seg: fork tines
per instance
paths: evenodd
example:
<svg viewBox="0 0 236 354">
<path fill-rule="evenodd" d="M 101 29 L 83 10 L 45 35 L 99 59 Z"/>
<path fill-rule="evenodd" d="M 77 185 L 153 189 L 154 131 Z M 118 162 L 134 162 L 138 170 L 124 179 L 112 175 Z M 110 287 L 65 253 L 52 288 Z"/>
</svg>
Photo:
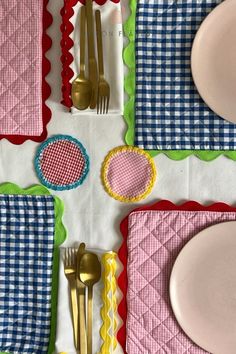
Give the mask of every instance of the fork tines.
<svg viewBox="0 0 236 354">
<path fill-rule="evenodd" d="M 109 85 L 105 82 L 99 82 L 98 94 L 97 105 L 97 114 L 107 114 L 108 112 L 110 96 L 110 90 Z"/>
<path fill-rule="evenodd" d="M 65 248 L 64 255 L 64 264 L 67 265 L 72 265 L 76 263 L 76 255 L 77 249 L 75 248 L 69 247 L 71 248 Z"/>
</svg>

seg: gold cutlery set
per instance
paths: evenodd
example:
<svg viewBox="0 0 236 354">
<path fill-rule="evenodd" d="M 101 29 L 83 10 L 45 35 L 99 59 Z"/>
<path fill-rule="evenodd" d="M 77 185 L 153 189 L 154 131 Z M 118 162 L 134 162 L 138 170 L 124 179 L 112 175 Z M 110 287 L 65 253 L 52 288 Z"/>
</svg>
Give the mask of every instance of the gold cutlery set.
<svg viewBox="0 0 236 354">
<path fill-rule="evenodd" d="M 84 354 L 92 354 L 92 333 L 93 311 L 93 286 L 101 279 L 101 264 L 96 254 L 88 251 L 85 248 L 85 244 L 81 243 L 78 249 L 74 248 L 69 248 L 65 249 L 64 258 L 64 272 L 69 284 L 70 292 L 71 307 L 74 337 L 74 343 L 77 353 Z"/>
<path fill-rule="evenodd" d="M 97 108 L 97 114 L 107 114 L 108 112 L 110 97 L 110 87 L 105 78 L 104 69 L 103 48 L 102 33 L 101 14 L 100 10 L 96 10 L 95 15 L 97 46 L 97 52 L 98 64 L 96 59 L 95 50 L 94 27 L 94 16 L 92 4 L 92 0 L 86 0 L 86 5 L 81 7 L 80 18 L 80 72 L 76 79 L 72 83 L 72 100 L 74 107 L 80 110 L 84 110 L 88 108 L 93 109 Z M 88 79 L 86 76 L 85 50 L 86 46 L 86 22 L 87 24 L 87 35 L 88 57 Z"/>
</svg>

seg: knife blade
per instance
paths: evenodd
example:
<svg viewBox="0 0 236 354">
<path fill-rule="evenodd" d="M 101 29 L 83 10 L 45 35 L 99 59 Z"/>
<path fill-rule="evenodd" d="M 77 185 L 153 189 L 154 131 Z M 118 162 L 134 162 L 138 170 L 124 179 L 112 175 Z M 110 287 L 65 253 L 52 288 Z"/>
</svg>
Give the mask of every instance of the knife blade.
<svg viewBox="0 0 236 354">
<path fill-rule="evenodd" d="M 89 74 L 89 78 L 92 84 L 92 96 L 90 106 L 91 109 L 95 109 L 97 102 L 98 78 L 98 74 L 97 63 L 95 55 L 95 51 L 94 30 L 94 20 L 92 4 L 92 0 L 86 0 L 86 6 L 87 24 L 87 28 L 88 50 L 88 60 Z"/>
<path fill-rule="evenodd" d="M 80 267 L 80 260 L 84 252 L 85 248 L 85 244 L 81 243 L 78 250 L 77 255 L 77 275 L 76 273 L 77 279 L 77 290 L 78 296 L 79 316 L 78 336 L 79 346 L 80 351 L 79 349 L 80 354 L 87 354 L 87 344 L 86 325 L 85 304 L 85 285 L 81 282 L 79 277 Z"/>
</svg>

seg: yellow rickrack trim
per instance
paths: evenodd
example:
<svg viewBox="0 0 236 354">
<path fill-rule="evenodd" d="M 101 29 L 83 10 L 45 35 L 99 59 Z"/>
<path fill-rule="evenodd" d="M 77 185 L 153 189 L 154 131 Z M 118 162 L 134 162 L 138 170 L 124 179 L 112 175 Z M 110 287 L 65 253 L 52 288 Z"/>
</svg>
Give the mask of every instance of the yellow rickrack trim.
<svg viewBox="0 0 236 354">
<path fill-rule="evenodd" d="M 103 255 L 102 258 L 103 271 L 102 278 L 104 286 L 102 293 L 103 306 L 101 310 L 101 315 L 103 322 L 103 324 L 100 330 L 100 334 L 103 341 L 102 346 L 101 344 L 100 354 L 104 354 L 113 353 L 117 346 L 116 332 L 117 328 L 117 322 L 116 318 L 117 312 L 117 300 L 116 296 L 117 288 L 116 274 L 117 266 L 116 259 L 117 255 L 113 252 L 108 252 Z"/>
<path fill-rule="evenodd" d="M 106 157 L 102 165 L 101 176 L 102 182 L 107 193 L 113 198 L 122 202 L 137 202 L 141 200 L 146 198 L 151 192 L 155 183 L 157 175 L 156 167 L 153 159 L 148 153 L 141 149 L 133 146 L 119 146 L 110 151 Z M 145 156 L 149 163 L 151 167 L 151 178 L 146 190 L 141 194 L 134 197 L 130 197 L 122 196 L 116 193 L 111 189 L 107 176 L 110 161 L 113 157 L 119 153 L 126 152 L 130 152 L 128 151 L 132 152 Z"/>
</svg>

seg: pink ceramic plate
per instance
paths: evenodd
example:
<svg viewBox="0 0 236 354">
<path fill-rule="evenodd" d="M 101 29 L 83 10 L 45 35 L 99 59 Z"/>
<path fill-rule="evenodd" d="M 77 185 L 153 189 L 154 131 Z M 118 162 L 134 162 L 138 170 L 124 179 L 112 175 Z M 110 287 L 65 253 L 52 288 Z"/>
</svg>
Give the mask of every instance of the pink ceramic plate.
<svg viewBox="0 0 236 354">
<path fill-rule="evenodd" d="M 225 0 L 210 13 L 202 24 L 196 36 L 193 44 L 191 61 L 193 78 L 197 88 L 202 98 L 213 111 L 223 118 L 231 122 L 236 123 L 236 38 L 236 0 Z"/>
<path fill-rule="evenodd" d="M 202 231 L 185 246 L 180 253 L 174 265 L 171 276 L 170 283 L 170 296 L 173 309 L 178 322 L 187 335 L 197 344 L 205 350 L 215 354 L 235 354 L 236 350 L 236 222 L 228 222 L 215 225 Z"/>
</svg>

